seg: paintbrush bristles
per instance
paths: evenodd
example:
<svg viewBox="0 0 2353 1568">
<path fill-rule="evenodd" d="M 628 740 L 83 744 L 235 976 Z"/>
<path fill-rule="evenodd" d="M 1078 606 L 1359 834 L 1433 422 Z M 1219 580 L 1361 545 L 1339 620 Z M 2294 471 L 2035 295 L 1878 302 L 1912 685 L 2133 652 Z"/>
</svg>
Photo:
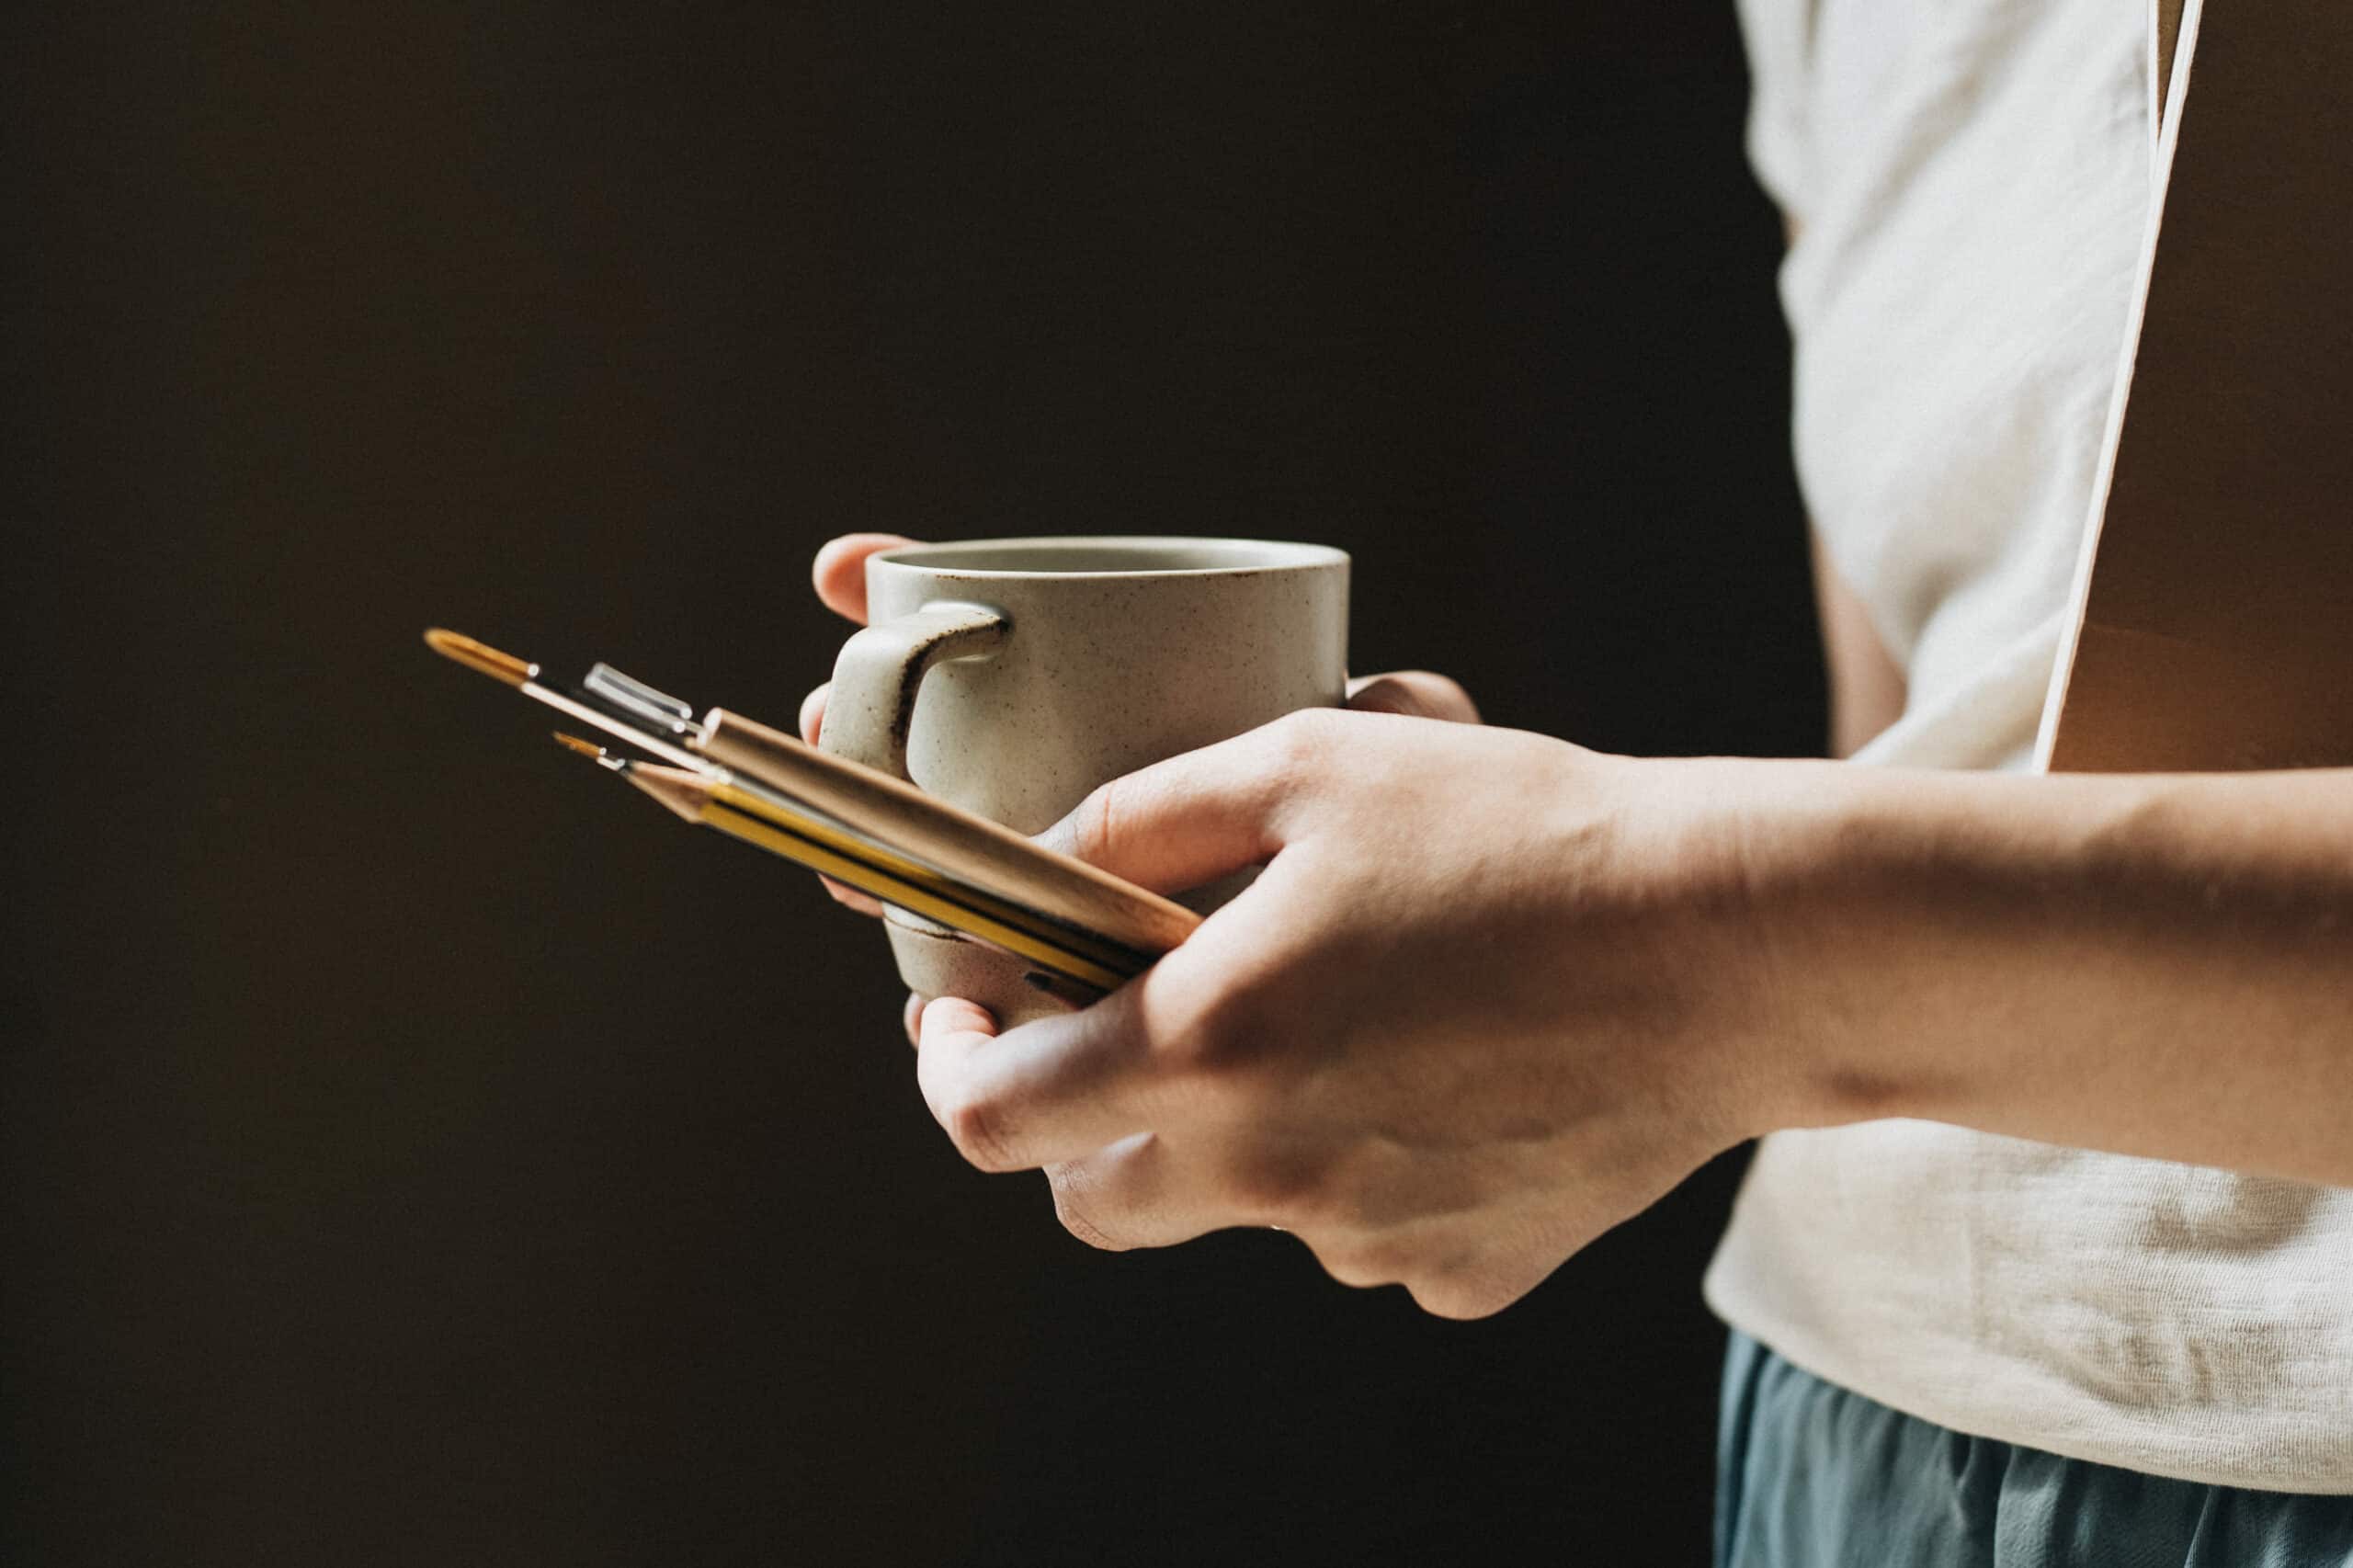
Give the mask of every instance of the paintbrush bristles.
<svg viewBox="0 0 2353 1568">
<path fill-rule="evenodd" d="M 569 752 L 589 758 L 608 770 L 626 773 L 631 766 L 630 760 L 613 756 L 606 747 L 579 736 L 558 731 L 551 733 L 553 739 Z"/>
<path fill-rule="evenodd" d="M 538 666 L 519 657 L 491 647 L 476 640 L 445 629 L 434 628 L 423 633 L 426 643 L 438 653 L 511 687 L 521 687 L 537 676 Z"/>
</svg>

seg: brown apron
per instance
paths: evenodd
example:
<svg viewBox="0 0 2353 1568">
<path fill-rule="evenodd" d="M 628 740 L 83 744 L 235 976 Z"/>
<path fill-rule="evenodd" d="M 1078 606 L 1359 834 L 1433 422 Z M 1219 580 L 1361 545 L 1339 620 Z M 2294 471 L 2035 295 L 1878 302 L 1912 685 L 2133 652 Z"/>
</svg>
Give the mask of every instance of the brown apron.
<svg viewBox="0 0 2353 1568">
<path fill-rule="evenodd" d="M 2046 766 L 2068 771 L 2190 771 L 2353 764 L 2353 6 L 2339 0 L 2154 0 L 2153 81 L 2159 95 L 2152 229 L 2144 252 L 2136 340 L 2120 380 L 2077 594 L 2076 633 L 2060 661 L 2041 741 Z"/>
</svg>

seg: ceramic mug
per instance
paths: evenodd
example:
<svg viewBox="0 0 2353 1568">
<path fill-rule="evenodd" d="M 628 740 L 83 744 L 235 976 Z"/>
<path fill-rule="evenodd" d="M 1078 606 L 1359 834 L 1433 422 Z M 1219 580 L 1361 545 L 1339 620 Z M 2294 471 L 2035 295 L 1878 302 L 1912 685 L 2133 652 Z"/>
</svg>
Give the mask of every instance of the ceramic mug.
<svg viewBox="0 0 2353 1568">
<path fill-rule="evenodd" d="M 1341 705 L 1345 696 L 1348 556 L 1335 548 L 1299 543 L 1195 538 L 1057 537 L 915 545 L 877 553 L 866 562 L 870 623 L 842 648 L 821 732 L 821 748 L 886 770 L 958 805 L 1031 835 L 1055 824 L 1099 784 L 1150 764 L 1243 733 L 1300 708 Z M 918 994 L 963 996 L 989 1007 L 1006 1026 L 1063 1006 L 1028 980 L 1021 961 L 892 907 L 885 924 L 903 980 Z M 1184 899 L 1202 910 L 1240 888 L 1237 881 Z"/>
</svg>

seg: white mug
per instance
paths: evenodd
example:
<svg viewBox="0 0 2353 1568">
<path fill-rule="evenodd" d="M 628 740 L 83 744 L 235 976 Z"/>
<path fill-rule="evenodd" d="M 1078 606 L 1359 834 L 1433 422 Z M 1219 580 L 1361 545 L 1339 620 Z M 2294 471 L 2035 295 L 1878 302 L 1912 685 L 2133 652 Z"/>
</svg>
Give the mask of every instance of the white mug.
<svg viewBox="0 0 2353 1568">
<path fill-rule="evenodd" d="M 866 564 L 870 626 L 850 638 L 837 659 L 820 746 L 909 779 L 939 797 L 1028 834 L 1051 826 L 1099 784 L 1169 756 L 1233 736 L 1301 708 L 1340 705 L 1345 696 L 1348 556 L 1328 546 L 1241 540 L 1132 537 L 1061 537 L 926 544 L 878 552 Z M 1006 1027 L 1063 1006 L 1019 960 L 892 908 L 886 924 L 903 980 L 921 995 L 961 995 L 989 1007 Z M 1238 890 L 1238 881 L 1185 899 L 1200 909 Z"/>
</svg>

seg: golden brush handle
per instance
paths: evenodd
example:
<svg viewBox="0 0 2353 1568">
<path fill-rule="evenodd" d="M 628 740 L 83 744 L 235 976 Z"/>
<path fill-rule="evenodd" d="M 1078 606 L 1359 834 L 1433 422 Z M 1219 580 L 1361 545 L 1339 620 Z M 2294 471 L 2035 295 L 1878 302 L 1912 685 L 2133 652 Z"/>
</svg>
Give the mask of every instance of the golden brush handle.
<svg viewBox="0 0 2353 1568">
<path fill-rule="evenodd" d="M 856 830 L 1008 901 L 1155 957 L 1179 945 L 1199 924 L 1200 916 L 1171 901 L 1074 858 L 1045 848 L 1016 831 L 946 802 L 880 770 L 820 752 L 794 738 L 722 710 L 712 710 L 695 749 L 722 767 L 806 802 Z"/>
</svg>

